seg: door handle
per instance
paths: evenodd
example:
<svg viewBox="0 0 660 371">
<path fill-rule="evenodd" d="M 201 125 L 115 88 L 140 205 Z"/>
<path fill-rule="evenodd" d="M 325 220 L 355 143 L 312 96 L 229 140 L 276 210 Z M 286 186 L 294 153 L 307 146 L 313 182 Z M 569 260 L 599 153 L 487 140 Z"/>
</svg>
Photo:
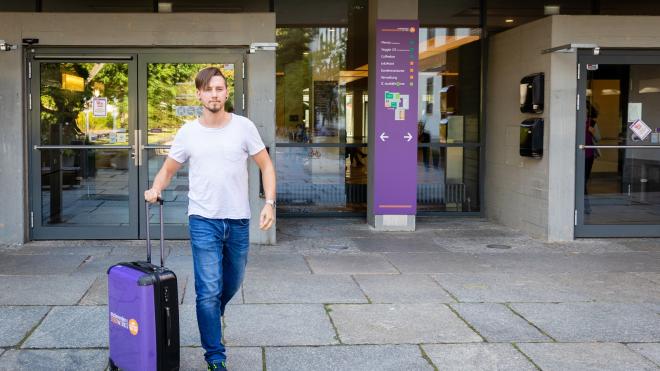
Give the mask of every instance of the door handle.
<svg viewBox="0 0 660 371">
<path fill-rule="evenodd" d="M 141 140 L 141 130 L 134 130 L 134 143 L 135 143 L 132 147 L 133 152 L 131 153 L 131 157 L 134 161 L 134 166 L 138 167 L 142 165 L 141 157 L 142 157 L 141 149 L 142 151 Z"/>
<path fill-rule="evenodd" d="M 142 167 L 143 163 L 144 147 L 142 143 L 142 130 L 140 129 L 141 130 L 137 130 L 138 134 L 137 139 L 138 137 L 138 152 L 138 166 Z"/>
</svg>

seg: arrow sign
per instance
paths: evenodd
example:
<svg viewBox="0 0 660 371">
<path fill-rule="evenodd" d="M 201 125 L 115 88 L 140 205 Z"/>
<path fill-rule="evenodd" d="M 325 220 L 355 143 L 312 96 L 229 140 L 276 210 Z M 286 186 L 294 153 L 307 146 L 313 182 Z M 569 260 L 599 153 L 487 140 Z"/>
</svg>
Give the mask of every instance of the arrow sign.
<svg viewBox="0 0 660 371">
<path fill-rule="evenodd" d="M 389 137 L 389 135 L 388 137 L 384 131 L 380 136 L 381 141 L 385 142 L 387 138 L 388 139 Z"/>
<path fill-rule="evenodd" d="M 406 141 L 409 142 L 410 142 L 412 138 L 412 134 L 408 132 L 406 136 L 403 137 L 408 140 Z"/>
</svg>

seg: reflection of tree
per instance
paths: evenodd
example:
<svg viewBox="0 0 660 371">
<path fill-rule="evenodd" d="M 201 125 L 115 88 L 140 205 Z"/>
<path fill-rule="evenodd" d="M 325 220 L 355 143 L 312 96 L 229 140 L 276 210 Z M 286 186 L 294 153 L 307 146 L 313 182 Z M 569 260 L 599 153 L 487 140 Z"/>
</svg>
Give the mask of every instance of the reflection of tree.
<svg viewBox="0 0 660 371">
<path fill-rule="evenodd" d="M 311 72 L 309 58 L 304 54 L 309 52 L 309 45 L 313 36 L 313 29 L 307 28 L 278 28 L 276 34 L 278 45 L 276 60 L 276 69 L 278 73 L 277 90 L 278 107 L 283 107 L 283 111 L 278 110 L 277 121 L 277 126 L 280 136 L 288 136 L 293 135 L 298 140 L 304 137 L 303 133 L 297 133 L 303 130 L 304 111 L 306 107 L 303 98 L 305 88 L 310 90 L 311 82 Z M 289 120 L 297 116 L 297 120 Z"/>
<path fill-rule="evenodd" d="M 63 74 L 88 79 L 89 71 L 83 64 L 69 63 L 43 63 L 41 67 L 41 88 L 40 93 L 41 143 L 48 144 L 69 144 L 73 141 L 82 139 L 84 135 L 78 128 L 76 120 L 78 113 L 84 109 L 85 102 L 92 94 L 90 85 L 85 85 L 82 90 L 64 89 L 62 85 Z"/>
<path fill-rule="evenodd" d="M 210 65 L 178 63 L 180 64 L 148 64 L 148 82 L 147 87 L 148 101 L 148 119 L 150 128 L 161 128 L 176 129 L 180 127 L 183 122 L 182 118 L 176 116 L 175 106 L 194 105 L 199 105 L 196 95 L 196 89 L 194 83 L 194 79 L 198 71 Z M 226 78 L 229 91 L 229 98 L 225 107 L 229 111 L 234 110 L 232 105 L 234 94 L 234 69 L 224 69 L 222 65 L 214 65 L 221 69 Z"/>
<path fill-rule="evenodd" d="M 311 55 L 313 62 L 314 74 L 315 80 L 338 80 L 339 72 L 346 67 L 346 46 L 347 40 L 345 34 L 338 29 L 333 32 L 327 32 L 326 28 L 326 33 L 316 35 L 319 40 L 319 49 L 314 51 Z M 333 35 L 339 33 L 338 37 Z"/>
<path fill-rule="evenodd" d="M 335 28 L 321 28 L 317 34 L 318 48 L 311 53 L 314 83 L 314 107 L 315 127 L 317 135 L 334 136 L 338 134 L 340 118 L 344 116 L 344 95 L 343 88 L 339 84 L 340 71 L 345 69 L 346 59 L 346 34 L 343 29 Z"/>
</svg>

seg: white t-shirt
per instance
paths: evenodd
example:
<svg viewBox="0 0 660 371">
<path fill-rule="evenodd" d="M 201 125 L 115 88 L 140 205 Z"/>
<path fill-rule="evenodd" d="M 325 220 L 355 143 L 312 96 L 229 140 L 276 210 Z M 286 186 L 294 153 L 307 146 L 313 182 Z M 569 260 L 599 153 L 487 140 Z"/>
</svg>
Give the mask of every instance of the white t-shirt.
<svg viewBox="0 0 660 371">
<path fill-rule="evenodd" d="M 189 199 L 188 214 L 207 218 L 220 219 L 239 219 L 250 218 L 248 187 L 247 157 L 258 153 L 265 147 L 253 122 L 247 118 L 232 113 L 230 122 L 221 128 L 207 128 L 195 120 L 187 123 L 180 128 L 169 151 L 169 157 L 180 163 L 189 162 Z"/>
</svg>

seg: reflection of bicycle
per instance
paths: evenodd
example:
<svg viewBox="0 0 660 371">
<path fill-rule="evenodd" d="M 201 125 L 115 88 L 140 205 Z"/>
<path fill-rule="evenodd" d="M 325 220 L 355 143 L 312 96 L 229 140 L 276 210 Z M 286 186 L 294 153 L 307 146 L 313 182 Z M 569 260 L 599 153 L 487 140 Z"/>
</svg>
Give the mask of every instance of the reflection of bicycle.
<svg viewBox="0 0 660 371">
<path fill-rule="evenodd" d="M 310 149 L 309 153 L 309 157 L 314 158 L 319 158 L 321 157 L 321 153 L 320 150 Z"/>
</svg>

